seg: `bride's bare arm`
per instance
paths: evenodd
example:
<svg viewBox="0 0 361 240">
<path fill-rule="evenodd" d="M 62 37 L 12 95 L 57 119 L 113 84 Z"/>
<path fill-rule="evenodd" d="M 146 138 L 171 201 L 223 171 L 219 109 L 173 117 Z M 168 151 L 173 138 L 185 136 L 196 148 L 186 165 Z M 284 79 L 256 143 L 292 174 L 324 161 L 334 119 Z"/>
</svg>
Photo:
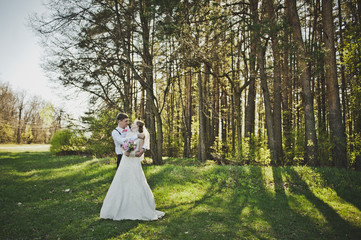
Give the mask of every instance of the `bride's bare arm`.
<svg viewBox="0 0 361 240">
<path fill-rule="evenodd" d="M 140 139 L 139 144 L 139 149 L 142 149 L 144 144 L 144 139 Z"/>
<path fill-rule="evenodd" d="M 139 142 L 139 147 L 135 154 L 136 157 L 140 157 L 144 152 L 143 146 L 144 144 L 144 139 L 140 139 Z"/>
</svg>

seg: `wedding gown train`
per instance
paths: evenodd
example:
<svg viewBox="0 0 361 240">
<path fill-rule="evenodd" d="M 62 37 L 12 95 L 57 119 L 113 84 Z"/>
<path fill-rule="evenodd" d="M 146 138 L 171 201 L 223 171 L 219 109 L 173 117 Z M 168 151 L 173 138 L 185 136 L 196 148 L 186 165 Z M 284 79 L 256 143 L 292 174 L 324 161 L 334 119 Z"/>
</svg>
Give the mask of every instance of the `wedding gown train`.
<svg viewBox="0 0 361 240">
<path fill-rule="evenodd" d="M 104 200 L 100 213 L 100 218 L 118 220 L 156 220 L 164 216 L 165 213 L 155 209 L 155 202 L 153 194 L 146 180 L 139 157 L 134 157 L 134 152 L 132 152 L 132 156 L 128 157 L 124 155 L 123 156 L 115 175 Z"/>
</svg>

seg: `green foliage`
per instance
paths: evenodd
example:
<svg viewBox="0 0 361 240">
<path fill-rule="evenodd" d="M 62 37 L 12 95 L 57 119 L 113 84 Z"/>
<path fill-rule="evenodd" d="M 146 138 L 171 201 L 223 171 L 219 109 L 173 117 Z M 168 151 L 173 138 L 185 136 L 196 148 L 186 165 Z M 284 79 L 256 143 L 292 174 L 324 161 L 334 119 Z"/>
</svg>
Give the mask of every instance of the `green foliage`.
<svg viewBox="0 0 361 240">
<path fill-rule="evenodd" d="M 85 147 L 87 140 L 83 135 L 83 134 L 67 129 L 63 129 L 55 133 L 51 140 L 50 141 L 51 146 L 50 147 L 50 152 L 57 155 L 62 155 L 77 154 L 84 153 L 85 151 Z"/>
<path fill-rule="evenodd" d="M 8 83 L 2 83 L 0 80 L 0 143 L 10 143 L 20 141 L 20 143 L 48 143 L 55 130 L 60 128 L 60 124 L 63 119 L 62 114 L 62 110 L 55 108 L 51 103 L 43 101 L 38 96 L 26 97 L 26 92 L 18 92 L 13 90 Z M 17 134 L 20 129 L 20 135 Z"/>
<path fill-rule="evenodd" d="M 0 143 L 6 143 L 13 142 L 14 140 L 14 131 L 10 124 L 8 123 L 4 123 L 6 124 L 0 124 Z"/>
<path fill-rule="evenodd" d="M 353 164 L 356 156 L 361 155 L 361 113 L 360 109 L 361 105 L 361 43 L 361 25 L 355 25 L 351 26 L 345 34 L 344 46 L 342 46 L 343 58 L 343 64 L 345 68 L 351 79 L 350 109 L 352 110 L 352 118 L 354 121 L 354 133 L 349 137 L 348 142 L 348 155 L 350 158 L 350 164 Z M 351 120 L 349 124 L 352 124 Z"/>
<path fill-rule="evenodd" d="M 359 115 L 360 108 L 361 104 L 361 25 L 356 25 L 349 28 L 345 35 L 345 40 L 343 48 L 342 47 L 343 53 L 343 65 L 345 66 L 346 70 L 351 77 L 351 88 L 352 93 L 350 97 L 351 97 L 351 108 L 355 113 Z"/>
<path fill-rule="evenodd" d="M 218 138 L 216 139 L 211 147 L 212 155 L 215 160 L 220 159 L 224 160 L 226 163 L 234 165 L 245 165 L 243 164 L 251 165 L 266 166 L 270 164 L 270 151 L 268 147 L 267 142 L 263 137 L 257 136 L 256 137 L 252 136 L 251 138 L 242 138 L 242 150 L 241 159 L 237 159 L 236 156 L 238 156 L 238 150 L 236 145 L 235 148 L 237 149 L 232 150 L 232 141 L 225 142 Z"/>
<path fill-rule="evenodd" d="M 210 148 L 211 148 L 213 154 L 219 156 L 217 157 L 225 158 L 227 153 L 228 152 L 224 151 L 225 146 L 223 145 L 225 145 L 223 141 L 218 137 L 217 136 L 213 144 Z"/>
<path fill-rule="evenodd" d="M 22 134 L 21 132 L 21 137 L 23 141 L 24 142 L 29 144 L 32 143 L 32 142 L 34 138 L 31 126 L 27 125 L 24 132 Z"/>
<path fill-rule="evenodd" d="M 178 134 L 172 133 L 174 134 L 168 134 L 165 140 L 164 147 L 163 149 L 166 154 L 163 154 L 169 157 L 179 157 L 183 155 L 184 144 L 184 140 L 183 135 L 179 133 Z"/>
<path fill-rule="evenodd" d="M 267 140 L 265 139 L 261 136 L 256 136 L 252 135 L 251 137 L 242 139 L 242 149 L 245 163 L 252 165 L 261 165 L 265 166 L 270 164 L 270 151 L 268 147 Z"/>
<path fill-rule="evenodd" d="M 321 166 L 331 166 L 333 165 L 331 155 L 332 149 L 332 145 L 330 141 L 329 135 L 325 132 L 320 131 L 318 135 L 318 152 Z"/>
<path fill-rule="evenodd" d="M 361 156 L 361 133 L 357 133 L 359 134 L 354 134 L 349 140 L 348 151 L 348 155 L 350 159 L 350 164 L 352 167 L 355 162 L 355 158 L 358 156 Z"/>
<path fill-rule="evenodd" d="M 90 152 L 95 156 L 105 156 L 114 155 L 114 142 L 112 138 L 112 131 L 117 127 L 116 117 L 119 111 L 109 109 L 105 109 L 100 112 L 96 113 L 88 113 L 88 116 L 84 117 L 83 120 L 88 126 L 88 131 L 90 131 L 91 135 L 87 143 L 86 149 Z"/>
<path fill-rule="evenodd" d="M 345 42 L 343 48 L 343 63 L 346 68 L 346 71 L 351 75 L 352 79 L 351 78 L 352 84 L 352 92 L 351 99 L 352 103 L 351 106 L 354 110 L 358 111 L 360 106 L 361 100 L 361 59 L 361 26 L 357 25 L 352 27 L 346 32 L 345 37 Z"/>
<path fill-rule="evenodd" d="M 289 165 L 301 165 L 304 163 L 305 149 L 305 130 L 304 126 L 296 128 L 295 126 L 294 131 L 295 140 L 294 151 L 294 158 L 291 164 Z"/>
<path fill-rule="evenodd" d="M 55 112 L 54 107 L 52 104 L 48 103 L 46 103 L 45 107 L 40 110 L 39 114 L 43 120 L 44 126 L 49 128 L 54 121 L 53 117 Z"/>
</svg>

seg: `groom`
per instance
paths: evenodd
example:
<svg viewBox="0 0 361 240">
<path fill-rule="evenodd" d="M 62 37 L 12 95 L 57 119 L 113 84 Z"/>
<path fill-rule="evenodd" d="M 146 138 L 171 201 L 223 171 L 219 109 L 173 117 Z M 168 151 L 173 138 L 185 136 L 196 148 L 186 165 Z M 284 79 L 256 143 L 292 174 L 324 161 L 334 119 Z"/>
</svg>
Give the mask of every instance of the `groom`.
<svg viewBox="0 0 361 240">
<path fill-rule="evenodd" d="M 115 147 L 115 151 L 117 155 L 117 167 L 118 169 L 122 156 L 123 151 L 122 153 L 121 147 L 126 140 L 130 140 L 143 139 L 145 138 L 145 134 L 141 133 L 130 138 L 127 138 L 127 134 L 131 131 L 128 125 L 129 125 L 129 119 L 128 115 L 124 113 L 119 113 L 121 114 L 118 114 L 116 119 L 117 119 L 118 126 L 112 131 L 112 136 L 114 141 Z M 140 150 L 136 152 L 136 157 L 140 156 L 144 153 L 144 149 L 140 149 Z"/>
</svg>

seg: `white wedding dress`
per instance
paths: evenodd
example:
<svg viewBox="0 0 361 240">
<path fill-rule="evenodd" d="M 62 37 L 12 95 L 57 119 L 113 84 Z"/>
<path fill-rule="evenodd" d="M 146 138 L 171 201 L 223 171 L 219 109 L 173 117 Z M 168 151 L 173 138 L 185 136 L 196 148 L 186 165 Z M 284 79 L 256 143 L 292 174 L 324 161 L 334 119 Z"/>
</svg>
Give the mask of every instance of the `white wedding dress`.
<svg viewBox="0 0 361 240">
<path fill-rule="evenodd" d="M 129 219 L 130 220 L 156 220 L 164 216 L 165 213 L 155 209 L 155 202 L 153 194 L 146 180 L 141 164 L 140 158 L 134 156 L 134 152 L 139 149 L 139 140 L 135 140 L 138 146 L 136 150 L 132 152 L 130 157 L 123 155 L 120 163 L 103 203 L 100 213 L 100 218 L 106 219 L 121 220 Z"/>
</svg>

